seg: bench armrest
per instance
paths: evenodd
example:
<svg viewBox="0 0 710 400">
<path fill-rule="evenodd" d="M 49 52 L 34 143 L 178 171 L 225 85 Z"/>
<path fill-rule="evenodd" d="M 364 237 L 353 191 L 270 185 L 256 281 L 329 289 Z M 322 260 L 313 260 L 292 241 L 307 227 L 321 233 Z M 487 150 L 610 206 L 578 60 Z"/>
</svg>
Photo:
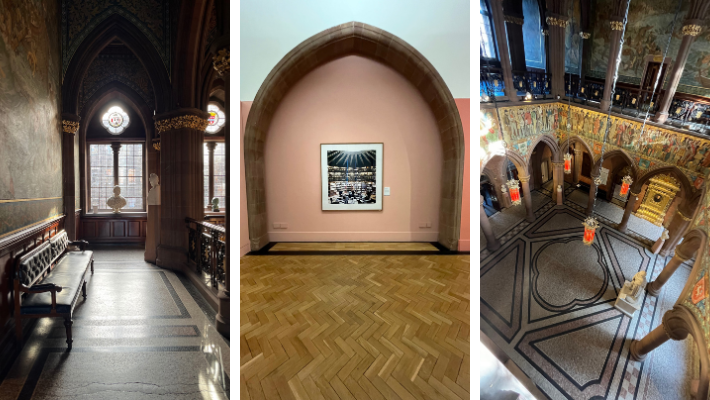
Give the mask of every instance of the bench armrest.
<svg viewBox="0 0 710 400">
<path fill-rule="evenodd" d="M 70 240 L 69 245 L 74 245 L 79 247 L 82 252 L 83 252 L 86 250 L 86 246 L 88 246 L 88 241 L 84 240 L 79 240 L 77 241 L 71 241 Z"/>
<path fill-rule="evenodd" d="M 33 293 L 56 292 L 61 292 L 63 288 L 62 286 L 56 285 L 52 283 L 42 283 L 44 284 L 34 285 L 31 287 L 27 287 L 24 285 L 20 285 L 20 291 L 27 293 Z"/>
</svg>

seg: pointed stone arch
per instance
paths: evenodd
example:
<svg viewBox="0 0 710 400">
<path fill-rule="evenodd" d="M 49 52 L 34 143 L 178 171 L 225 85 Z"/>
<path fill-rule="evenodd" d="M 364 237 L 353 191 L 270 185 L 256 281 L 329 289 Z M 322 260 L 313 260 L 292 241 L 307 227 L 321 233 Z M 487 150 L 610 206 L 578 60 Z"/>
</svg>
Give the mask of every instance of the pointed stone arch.
<svg viewBox="0 0 710 400">
<path fill-rule="evenodd" d="M 62 104 L 64 113 L 78 115 L 79 111 L 79 93 L 82 81 L 90 65 L 97 56 L 108 44 L 117 39 L 123 43 L 134 53 L 149 75 L 155 98 L 154 110 L 158 113 L 165 112 L 171 105 L 171 86 L 167 70 L 157 50 L 139 29 L 129 21 L 119 14 L 113 14 L 105 20 L 91 32 L 74 53 L 66 72 L 62 86 Z"/>
<path fill-rule="evenodd" d="M 531 146 L 529 146 L 527 155 L 525 159 L 530 160 L 533 152 L 537 145 L 542 142 L 546 144 L 550 149 L 552 153 L 552 158 L 553 162 L 562 162 L 562 157 L 559 145 L 556 139 L 551 136 L 545 134 L 540 136 L 537 140 L 533 142 Z"/>
<path fill-rule="evenodd" d="M 635 181 L 639 179 L 640 172 L 638 168 L 629 154 L 625 151 L 621 149 L 617 149 L 606 152 L 601 158 L 597 159 L 592 168 L 591 172 L 593 176 L 596 176 L 596 171 L 598 171 L 601 164 L 602 160 L 608 160 L 619 157 L 626 161 L 631 167 L 633 173 L 631 178 Z"/>
<path fill-rule="evenodd" d="M 459 241 L 463 184 L 464 142 L 463 128 L 454 98 L 440 75 L 424 56 L 403 40 L 388 32 L 363 23 L 349 22 L 326 30 L 305 40 L 284 56 L 268 75 L 256 95 L 245 126 L 244 149 L 250 243 L 252 250 L 259 250 L 269 242 L 267 226 L 264 153 L 266 136 L 272 119 L 280 103 L 290 88 L 308 73 L 323 64 L 349 55 L 359 55 L 387 65 L 402 75 L 416 87 L 434 114 L 442 143 L 444 164 L 442 170 L 442 182 L 439 218 L 439 243 L 451 250 L 457 250 Z"/>
<path fill-rule="evenodd" d="M 589 155 L 593 157 L 593 153 L 592 149 L 588 144 L 582 137 L 575 135 L 568 139 L 563 142 L 560 146 L 560 152 L 564 152 L 570 145 L 575 144 L 581 144 L 584 149 Z"/>
</svg>

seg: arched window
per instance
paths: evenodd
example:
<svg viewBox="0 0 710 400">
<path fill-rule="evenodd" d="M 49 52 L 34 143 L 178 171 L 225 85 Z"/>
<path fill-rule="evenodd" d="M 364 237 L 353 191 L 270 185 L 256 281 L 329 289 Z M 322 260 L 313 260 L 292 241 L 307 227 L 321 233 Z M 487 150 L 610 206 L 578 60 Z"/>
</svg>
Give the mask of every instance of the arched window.
<svg viewBox="0 0 710 400">
<path fill-rule="evenodd" d="M 209 133 L 216 133 L 222 129 L 226 121 L 226 115 L 218 105 L 211 102 L 208 106 L 208 114 L 209 112 L 208 125 L 205 132 Z"/>
<path fill-rule="evenodd" d="M 130 119 L 128 115 L 121 107 L 117 106 L 113 106 L 103 115 L 102 120 L 102 125 L 113 135 L 119 135 L 128 127 L 130 123 Z"/>
<path fill-rule="evenodd" d="M 494 60 L 498 60 L 497 49 L 495 42 L 495 38 L 493 30 L 493 24 L 491 18 L 490 9 L 487 0 L 480 0 L 480 11 L 481 57 L 485 59 Z"/>
<path fill-rule="evenodd" d="M 524 16 L 523 33 L 526 66 L 530 68 L 535 68 L 545 70 L 546 66 L 545 59 L 545 42 L 542 33 L 542 28 L 539 4 L 537 0 L 523 0 L 523 12 Z"/>
</svg>

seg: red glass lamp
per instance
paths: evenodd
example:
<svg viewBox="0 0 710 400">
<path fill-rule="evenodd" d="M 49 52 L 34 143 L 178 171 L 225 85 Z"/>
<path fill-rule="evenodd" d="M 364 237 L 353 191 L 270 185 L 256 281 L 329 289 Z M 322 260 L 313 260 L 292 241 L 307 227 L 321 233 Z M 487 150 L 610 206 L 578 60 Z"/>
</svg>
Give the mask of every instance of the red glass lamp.
<svg viewBox="0 0 710 400">
<path fill-rule="evenodd" d="M 583 223 L 581 223 L 585 226 L 584 232 L 583 243 L 586 245 L 590 245 L 594 242 L 595 232 L 599 225 L 598 221 L 592 217 L 587 217 Z"/>
<path fill-rule="evenodd" d="M 512 202 L 512 205 L 520 205 L 521 203 L 521 199 L 519 189 L 519 181 L 514 179 L 512 179 L 507 182 L 507 185 L 509 189 L 511 202 Z"/>
<path fill-rule="evenodd" d="M 572 155 L 568 153 L 564 155 L 564 173 L 566 174 L 570 174 L 572 170 L 571 166 L 572 156 Z"/>
<path fill-rule="evenodd" d="M 630 186 L 633 182 L 632 178 L 628 175 L 626 175 L 626 176 L 622 178 L 622 186 L 620 190 L 620 194 L 621 196 L 625 196 L 628 194 Z"/>
</svg>

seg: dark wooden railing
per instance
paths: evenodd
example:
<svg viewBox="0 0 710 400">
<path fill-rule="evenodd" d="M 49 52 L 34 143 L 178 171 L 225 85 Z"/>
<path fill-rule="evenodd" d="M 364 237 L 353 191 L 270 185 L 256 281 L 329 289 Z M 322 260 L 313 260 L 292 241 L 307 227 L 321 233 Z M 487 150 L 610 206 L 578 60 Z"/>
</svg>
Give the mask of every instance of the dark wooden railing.
<svg viewBox="0 0 710 400">
<path fill-rule="evenodd" d="M 502 69 L 486 65 L 481 65 L 480 90 L 480 95 L 482 99 L 487 99 L 492 102 L 494 100 L 490 97 L 496 96 L 497 97 L 501 97 L 505 96 L 505 84 Z"/>
<path fill-rule="evenodd" d="M 225 239 L 226 232 L 225 227 L 202 221 L 198 221 L 190 218 L 186 218 L 189 236 L 188 261 L 198 274 L 209 277 L 210 285 L 215 288 L 222 286 L 227 286 L 226 281 L 228 278 L 228 271 L 226 270 L 225 257 L 226 248 Z"/>
</svg>

